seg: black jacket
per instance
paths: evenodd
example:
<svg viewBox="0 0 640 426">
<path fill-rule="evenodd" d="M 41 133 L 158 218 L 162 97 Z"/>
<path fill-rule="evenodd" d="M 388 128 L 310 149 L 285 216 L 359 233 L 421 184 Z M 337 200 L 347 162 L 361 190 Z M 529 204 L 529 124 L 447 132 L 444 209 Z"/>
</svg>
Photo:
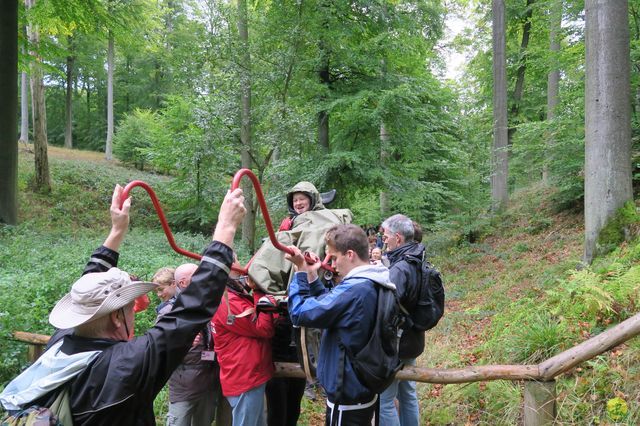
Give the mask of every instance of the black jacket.
<svg viewBox="0 0 640 426">
<path fill-rule="evenodd" d="M 197 333 L 210 321 L 221 299 L 232 260 L 232 250 L 222 243 L 214 242 L 204 252 L 203 260 L 193 276 L 191 284 L 177 298 L 173 310 L 165 315 L 143 335 L 130 341 L 118 341 L 81 337 L 73 335 L 64 335 L 61 350 L 65 355 L 97 349 L 102 351 L 86 369 L 70 382 L 70 403 L 75 425 L 155 425 L 153 401 L 188 351 Z M 117 263 L 117 253 L 101 246 L 93 255 L 84 272 L 97 272 L 108 269 Z M 49 406 L 56 396 L 52 393 L 42 398 L 37 404 Z"/>
<path fill-rule="evenodd" d="M 425 248 L 421 243 L 411 242 L 386 253 L 390 263 L 390 281 L 396 285 L 398 296 L 403 307 L 411 314 L 417 303 L 418 289 L 420 276 L 421 264 L 424 256 Z M 399 357 L 402 359 L 410 359 L 415 358 L 423 352 L 425 343 L 425 332 L 411 328 L 409 329 L 404 329 L 400 340 L 399 349 Z"/>
</svg>

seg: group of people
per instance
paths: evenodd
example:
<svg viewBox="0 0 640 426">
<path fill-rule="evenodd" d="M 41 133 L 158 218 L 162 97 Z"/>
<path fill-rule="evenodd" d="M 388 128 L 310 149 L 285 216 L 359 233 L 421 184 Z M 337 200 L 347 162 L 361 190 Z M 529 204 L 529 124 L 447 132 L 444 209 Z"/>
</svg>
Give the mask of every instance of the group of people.
<svg viewBox="0 0 640 426">
<path fill-rule="evenodd" d="M 288 312 L 280 313 L 255 309 L 262 302 L 276 303 L 250 277 L 232 272 L 234 235 L 246 212 L 241 188 L 228 192 L 222 203 L 212 241 L 205 249 L 200 263 L 158 270 L 150 283 L 131 280 L 129 275 L 117 268 L 118 251 L 128 229 L 131 199 L 122 200 L 122 186 L 115 186 L 110 210 L 112 227 L 105 241 L 90 257 L 83 274 L 51 311 L 49 321 L 57 330 L 42 357 L 9 384 L 0 395 L 0 403 L 12 414 L 33 405 L 50 407 L 65 394 L 70 424 L 155 424 L 153 401 L 165 384 L 169 382 L 169 407 L 167 425 L 210 425 L 222 400 L 229 403 L 234 425 L 296 425 L 306 379 L 273 378 L 274 361 L 296 361 L 297 355 L 292 336 L 295 326 L 323 329 L 316 374 L 326 396 L 326 425 L 366 425 L 374 420 L 381 425 L 419 425 L 418 401 L 414 382 L 396 380 L 380 396 L 362 384 L 344 350 L 355 353 L 364 346 L 375 322 L 377 293 L 375 283 L 397 290 L 400 302 L 410 312 L 415 306 L 419 272 L 414 265 L 425 256 L 420 231 L 407 216 L 396 214 L 381 224 L 386 263 L 373 261 L 366 232 L 358 226 L 346 223 L 333 226 L 324 235 L 325 250 L 335 270 L 334 287 L 328 287 L 319 279 L 320 257 L 314 253 L 305 253 L 316 261 L 310 264 L 297 246 L 290 246 L 291 253 L 286 255 L 295 272 L 288 286 Z M 142 335 L 132 338 L 135 300 L 153 290 L 161 300 L 155 325 Z M 280 226 L 281 231 L 293 228 L 297 215 L 313 210 L 318 192 L 294 188 L 287 197 L 291 215 Z M 413 365 L 424 348 L 424 332 L 408 329 L 401 333 L 399 355 L 405 365 Z M 264 403 L 267 399 L 267 420 Z"/>
</svg>

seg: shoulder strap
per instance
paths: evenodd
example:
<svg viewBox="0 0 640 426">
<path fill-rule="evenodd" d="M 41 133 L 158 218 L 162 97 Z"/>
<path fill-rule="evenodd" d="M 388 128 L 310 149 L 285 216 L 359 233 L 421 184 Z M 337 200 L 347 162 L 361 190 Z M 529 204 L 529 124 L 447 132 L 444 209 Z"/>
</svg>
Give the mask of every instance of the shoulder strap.
<svg viewBox="0 0 640 426">
<path fill-rule="evenodd" d="M 234 322 L 236 318 L 241 318 L 255 313 L 255 308 L 249 308 L 242 312 L 242 313 L 235 315 L 231 313 L 228 295 L 228 291 L 226 288 L 224 294 L 228 314 L 227 315 L 227 325 L 232 325 Z"/>
<path fill-rule="evenodd" d="M 341 402 L 343 389 L 344 379 L 345 361 L 345 357 L 347 349 L 338 337 L 338 344 L 340 352 L 338 363 L 338 367 L 337 376 L 335 401 L 333 401 L 336 405 Z"/>
</svg>

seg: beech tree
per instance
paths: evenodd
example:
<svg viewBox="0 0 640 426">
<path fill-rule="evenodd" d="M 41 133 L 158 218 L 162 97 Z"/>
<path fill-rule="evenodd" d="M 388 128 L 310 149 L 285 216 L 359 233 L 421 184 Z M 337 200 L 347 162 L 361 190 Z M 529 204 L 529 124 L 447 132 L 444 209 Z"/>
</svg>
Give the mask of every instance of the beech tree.
<svg viewBox="0 0 640 426">
<path fill-rule="evenodd" d="M 20 125 L 20 141 L 27 144 L 29 140 L 29 111 L 28 84 L 29 86 L 27 72 L 23 70 L 21 73 L 20 88 Z M 26 56 L 26 50 L 25 46 L 26 42 L 25 41 L 21 47 L 21 53 Z M 22 33 L 26 35 L 26 28 L 23 27 Z"/>
<path fill-rule="evenodd" d="M 492 0 L 492 18 L 493 74 L 493 137 L 491 183 L 492 208 L 495 212 L 501 210 L 506 206 L 508 199 L 507 179 L 508 175 L 508 139 L 507 116 L 507 92 L 506 67 L 505 7 L 504 0 Z"/>
<path fill-rule="evenodd" d="M 0 223 L 17 224 L 17 173 L 18 147 L 16 135 L 17 121 L 17 89 L 18 33 L 18 17 L 17 0 L 1 0 L 0 5 L 0 50 L 0 95 L 0 140 Z"/>
<path fill-rule="evenodd" d="M 68 36 L 68 43 L 69 53 L 66 59 L 66 85 L 65 108 L 65 135 L 64 146 L 69 149 L 73 147 L 73 102 L 73 87 L 75 54 L 73 53 L 74 47 L 74 43 L 73 36 Z"/>
<path fill-rule="evenodd" d="M 112 30 L 109 30 L 108 35 L 107 66 L 107 131 L 105 149 L 105 158 L 108 160 L 112 160 L 112 156 L 114 127 L 114 114 L 113 89 L 114 65 L 115 67 L 114 58 L 114 36 Z"/>
<path fill-rule="evenodd" d="M 31 46 L 33 59 L 30 64 L 30 76 L 33 130 L 35 165 L 35 189 L 48 193 L 51 189 L 47 147 L 48 143 L 45 98 L 45 88 L 43 78 L 42 63 L 42 59 L 37 51 L 40 41 L 40 36 L 39 29 L 37 24 L 31 24 L 27 26 L 28 37 Z M 25 4 L 28 9 L 34 7 L 36 0 L 25 0 Z"/>
<path fill-rule="evenodd" d="M 251 118 L 251 58 L 249 50 L 248 21 L 247 4 L 246 0 L 239 0 L 237 5 L 238 9 L 238 19 L 237 23 L 240 45 L 240 54 L 239 75 L 241 96 L 240 123 L 241 163 L 242 168 L 251 168 L 252 163 L 251 158 L 251 129 L 252 125 Z M 253 191 L 249 179 L 243 179 L 242 185 L 245 197 L 245 205 L 247 209 L 247 213 L 243 221 L 242 230 L 242 237 L 252 252 L 255 245 L 255 224 L 256 208 L 253 202 Z"/>
<path fill-rule="evenodd" d="M 633 197 L 631 178 L 631 125 L 630 92 L 630 40 L 628 22 L 628 0 L 587 0 L 585 4 L 586 20 L 586 77 L 585 100 L 585 195 L 584 199 L 585 217 L 585 230 L 584 261 L 590 263 L 596 253 L 596 246 L 600 232 L 610 219 L 622 205 Z"/>
<path fill-rule="evenodd" d="M 550 61 L 549 71 L 547 75 L 547 103 L 546 120 L 550 123 L 555 117 L 559 99 L 560 70 L 558 64 L 558 55 L 560 51 L 560 44 L 559 37 L 561 29 L 562 11 L 562 0 L 556 0 L 551 3 L 548 11 L 549 19 L 549 39 Z M 548 161 L 545 159 L 542 176 L 543 182 L 548 183 L 549 178 Z M 546 133 L 546 147 L 545 151 L 549 151 L 549 145 L 554 143 L 553 139 L 550 135 L 550 131 Z"/>
</svg>

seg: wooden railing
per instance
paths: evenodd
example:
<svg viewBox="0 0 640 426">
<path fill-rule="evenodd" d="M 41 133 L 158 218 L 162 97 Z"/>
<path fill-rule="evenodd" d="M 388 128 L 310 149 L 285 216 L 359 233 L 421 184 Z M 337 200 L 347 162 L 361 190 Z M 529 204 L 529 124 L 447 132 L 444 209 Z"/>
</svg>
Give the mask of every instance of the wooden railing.
<svg viewBox="0 0 640 426">
<path fill-rule="evenodd" d="M 550 425 L 554 422 L 556 415 L 556 399 L 555 378 L 579 364 L 605 352 L 640 334 L 640 314 L 637 314 L 600 334 L 537 365 L 489 365 L 473 366 L 456 369 L 446 369 L 411 367 L 406 367 L 397 374 L 397 379 L 439 384 L 458 384 L 482 381 L 501 380 L 524 381 L 524 426 Z M 21 332 L 14 332 L 14 339 L 29 344 L 29 361 L 33 362 L 39 357 L 50 336 Z M 276 363 L 276 377 L 306 377 L 303 369 L 297 363 Z"/>
</svg>

